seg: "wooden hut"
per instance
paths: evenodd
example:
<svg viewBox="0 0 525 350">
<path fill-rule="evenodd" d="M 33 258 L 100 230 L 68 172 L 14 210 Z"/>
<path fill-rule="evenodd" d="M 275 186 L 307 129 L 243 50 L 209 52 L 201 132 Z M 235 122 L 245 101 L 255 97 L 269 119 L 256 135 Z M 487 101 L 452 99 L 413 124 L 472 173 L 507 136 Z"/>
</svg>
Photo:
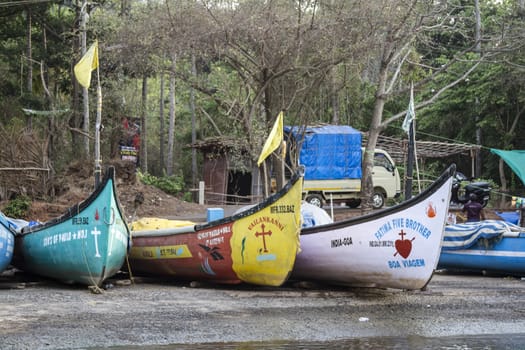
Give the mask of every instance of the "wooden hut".
<svg viewBox="0 0 525 350">
<path fill-rule="evenodd" d="M 203 159 L 203 170 L 201 178 L 205 186 L 205 204 L 221 205 L 230 204 L 248 204 L 258 202 L 262 197 L 262 187 L 258 169 L 249 152 L 246 147 L 237 139 L 221 137 L 199 141 L 191 146 L 195 148 L 201 152 Z"/>
</svg>

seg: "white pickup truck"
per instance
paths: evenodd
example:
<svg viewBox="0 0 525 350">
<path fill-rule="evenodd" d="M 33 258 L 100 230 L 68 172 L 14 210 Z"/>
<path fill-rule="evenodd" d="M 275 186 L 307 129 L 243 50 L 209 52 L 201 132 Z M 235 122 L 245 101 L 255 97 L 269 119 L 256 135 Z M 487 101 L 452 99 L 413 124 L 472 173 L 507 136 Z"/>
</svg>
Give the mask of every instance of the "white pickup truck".
<svg viewBox="0 0 525 350">
<path fill-rule="evenodd" d="M 348 179 L 308 180 L 304 180 L 303 191 L 303 197 L 309 203 L 320 207 L 331 201 L 335 203 L 344 203 L 351 208 L 355 208 L 359 206 L 361 202 L 361 179 Z M 374 156 L 374 163 L 372 177 L 374 188 L 372 203 L 373 208 L 382 208 L 388 198 L 397 198 L 401 192 L 400 176 L 394 162 L 389 154 L 384 150 L 376 148 Z"/>
<path fill-rule="evenodd" d="M 296 166 L 301 165 L 305 167 L 305 173 L 303 191 L 303 197 L 308 203 L 319 206 L 332 202 L 337 203 L 344 203 L 348 206 L 354 208 L 359 206 L 361 202 L 362 157 L 364 150 L 361 144 L 361 133 L 349 126 L 341 125 L 322 125 L 305 127 L 291 126 L 285 127 L 285 139 L 287 143 L 287 162 L 292 169 Z M 386 150 L 375 149 L 372 177 L 374 188 L 372 201 L 374 209 L 383 207 L 387 199 L 399 196 L 401 192 L 400 176 L 394 162 Z"/>
</svg>

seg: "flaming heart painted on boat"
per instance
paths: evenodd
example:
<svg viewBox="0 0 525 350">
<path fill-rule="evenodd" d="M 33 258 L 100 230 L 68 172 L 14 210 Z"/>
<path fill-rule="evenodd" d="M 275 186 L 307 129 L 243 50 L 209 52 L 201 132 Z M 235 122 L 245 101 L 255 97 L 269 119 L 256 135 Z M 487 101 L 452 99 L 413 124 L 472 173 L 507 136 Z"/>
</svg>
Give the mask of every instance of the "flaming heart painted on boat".
<svg viewBox="0 0 525 350">
<path fill-rule="evenodd" d="M 415 237 L 410 240 L 403 238 L 406 234 L 402 229 L 399 234 L 402 238 L 395 241 L 396 254 L 395 252 L 394 257 L 398 254 L 402 256 L 402 257 L 406 259 L 410 254 L 412 250 L 412 243 L 415 239 Z"/>
</svg>

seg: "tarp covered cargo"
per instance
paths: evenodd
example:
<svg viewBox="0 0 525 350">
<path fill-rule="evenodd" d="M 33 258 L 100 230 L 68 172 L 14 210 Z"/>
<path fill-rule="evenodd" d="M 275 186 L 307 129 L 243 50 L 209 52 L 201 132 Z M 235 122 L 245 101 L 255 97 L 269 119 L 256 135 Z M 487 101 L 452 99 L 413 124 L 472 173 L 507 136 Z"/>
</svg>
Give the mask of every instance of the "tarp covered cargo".
<svg viewBox="0 0 525 350">
<path fill-rule="evenodd" d="M 357 130 L 349 126 L 339 125 L 325 125 L 316 127 L 284 126 L 285 136 L 285 140 L 289 142 L 290 136 L 294 139 L 300 149 L 299 159 L 299 163 L 305 166 L 305 180 L 357 179 L 360 179 L 362 175 L 361 162 L 361 133 Z"/>
</svg>

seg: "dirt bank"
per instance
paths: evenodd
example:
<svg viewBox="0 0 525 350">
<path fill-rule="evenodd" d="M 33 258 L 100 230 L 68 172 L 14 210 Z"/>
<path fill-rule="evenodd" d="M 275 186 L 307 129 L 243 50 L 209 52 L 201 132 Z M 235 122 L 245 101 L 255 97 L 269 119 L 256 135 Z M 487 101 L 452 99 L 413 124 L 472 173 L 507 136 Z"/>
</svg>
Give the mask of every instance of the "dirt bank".
<svg viewBox="0 0 525 350">
<path fill-rule="evenodd" d="M 111 165 L 116 168 L 116 179 L 117 195 L 125 216 L 130 222 L 133 218 L 148 217 L 158 217 L 202 220 L 206 218 L 206 209 L 210 207 L 216 207 L 216 205 L 200 205 L 196 203 L 183 200 L 183 194 L 175 195 L 170 195 L 153 186 L 145 184 L 138 180 L 134 167 L 129 162 L 121 161 L 112 161 Z M 70 207 L 88 197 L 94 187 L 94 182 L 91 163 L 76 162 L 70 165 L 66 171 L 54 180 L 55 196 L 48 201 L 33 199 L 27 214 L 23 219 L 43 222 L 62 215 Z M 360 209 L 354 209 L 336 206 L 333 211 L 336 222 L 346 218 L 362 215 Z M 501 219 L 495 212 L 512 210 L 508 208 L 504 209 L 485 208 L 486 219 Z M 465 220 L 460 209 L 451 207 L 450 211 L 455 214 L 460 222 Z M 225 206 L 225 214 L 231 214 L 242 205 Z M 4 199 L 0 204 L 0 210 L 4 210 L 9 201 Z M 141 195 L 141 203 L 137 207 L 135 199 Z M 329 213 L 333 212 L 327 205 L 325 209 Z"/>
</svg>

